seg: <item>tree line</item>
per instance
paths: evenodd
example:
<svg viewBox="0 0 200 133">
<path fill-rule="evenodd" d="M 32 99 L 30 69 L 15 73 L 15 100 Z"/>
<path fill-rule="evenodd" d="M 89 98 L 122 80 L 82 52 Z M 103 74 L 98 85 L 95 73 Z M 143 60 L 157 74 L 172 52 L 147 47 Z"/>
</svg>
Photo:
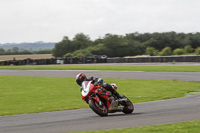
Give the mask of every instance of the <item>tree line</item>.
<svg viewBox="0 0 200 133">
<path fill-rule="evenodd" d="M 52 49 L 41 50 L 37 51 L 32 51 L 26 50 L 20 51 L 18 47 L 14 47 L 11 49 L 6 50 L 0 47 L 0 55 L 18 55 L 33 54 L 51 54 L 52 53 Z"/>
<path fill-rule="evenodd" d="M 11 49 L 5 50 L 2 48 L 0 48 L 0 55 L 11 54 L 48 54 L 52 53 L 54 57 L 78 57 L 85 56 L 102 55 L 106 55 L 110 57 L 118 57 L 131 56 L 142 55 L 146 54 L 152 56 L 163 56 L 172 55 L 191 54 L 195 54 L 200 55 L 200 32 L 194 33 L 182 33 L 170 32 L 156 33 L 158 32 L 152 33 L 144 33 L 134 32 L 136 33 L 131 33 L 123 35 L 109 34 L 105 34 L 104 37 L 100 37 L 92 41 L 89 36 L 83 33 L 78 33 L 70 40 L 68 36 L 64 36 L 60 42 L 56 43 L 54 49 L 35 51 L 31 51 L 25 50 L 20 52 L 18 47 L 14 47 Z"/>
<path fill-rule="evenodd" d="M 57 43 L 52 51 L 53 56 L 58 57 L 71 57 L 69 56 L 78 57 L 84 56 L 101 55 L 106 55 L 110 57 L 118 57 L 131 56 L 147 54 L 153 56 L 158 55 L 162 56 L 169 55 L 174 55 L 172 54 L 178 55 L 191 53 L 200 54 L 200 33 L 178 33 L 174 32 L 154 33 L 140 33 L 136 32 L 134 33 L 130 33 L 125 35 L 107 34 L 103 37 L 92 41 L 89 36 L 83 33 L 77 33 L 71 41 L 66 35 L 60 42 Z"/>
</svg>

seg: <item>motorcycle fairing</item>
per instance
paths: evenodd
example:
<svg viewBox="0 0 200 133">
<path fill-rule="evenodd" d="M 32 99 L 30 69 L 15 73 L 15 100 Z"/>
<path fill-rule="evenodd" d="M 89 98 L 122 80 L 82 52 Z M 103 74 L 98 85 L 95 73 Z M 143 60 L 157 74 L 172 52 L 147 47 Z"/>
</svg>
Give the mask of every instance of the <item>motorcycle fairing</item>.
<svg viewBox="0 0 200 133">
<path fill-rule="evenodd" d="M 97 95 L 101 97 L 106 100 L 106 105 L 108 110 L 109 109 L 112 102 L 113 102 L 113 98 L 111 98 L 112 94 L 111 96 L 111 92 L 104 89 L 103 89 L 99 91 L 98 91 Z"/>
<path fill-rule="evenodd" d="M 95 96 L 91 97 L 90 96 L 89 100 L 92 99 L 96 100 L 98 103 L 100 100 L 101 99 L 97 96 L 93 97 Z"/>
<path fill-rule="evenodd" d="M 82 89 L 81 93 L 83 97 L 84 95 L 84 97 L 88 95 L 90 86 L 91 84 L 91 82 L 85 81 L 82 83 Z"/>
<path fill-rule="evenodd" d="M 82 88 L 81 93 L 82 99 L 83 99 L 87 102 L 90 100 L 88 99 L 93 99 L 98 102 L 102 101 L 100 99 L 100 97 L 104 99 L 105 99 L 106 103 L 105 103 L 108 110 L 112 112 L 112 111 L 121 110 L 119 106 L 118 105 L 118 101 L 114 100 L 114 99 L 111 92 L 106 90 L 107 89 L 103 88 L 98 90 L 96 90 L 97 89 L 101 86 L 95 86 L 92 84 L 92 81 L 84 81 L 82 84 Z M 89 96 L 93 93 L 97 94 L 95 95 L 94 95 L 90 97 Z M 96 88 L 95 90 L 94 88 L 94 87 Z"/>
</svg>

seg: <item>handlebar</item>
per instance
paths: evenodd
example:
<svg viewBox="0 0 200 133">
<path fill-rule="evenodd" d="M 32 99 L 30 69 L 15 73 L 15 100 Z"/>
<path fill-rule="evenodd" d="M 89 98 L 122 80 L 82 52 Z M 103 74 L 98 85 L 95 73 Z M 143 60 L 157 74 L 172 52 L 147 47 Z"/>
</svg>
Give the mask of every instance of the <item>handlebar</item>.
<svg viewBox="0 0 200 133">
<path fill-rule="evenodd" d="M 94 86 L 102 85 L 103 83 L 103 79 L 99 78 L 94 84 Z"/>
</svg>

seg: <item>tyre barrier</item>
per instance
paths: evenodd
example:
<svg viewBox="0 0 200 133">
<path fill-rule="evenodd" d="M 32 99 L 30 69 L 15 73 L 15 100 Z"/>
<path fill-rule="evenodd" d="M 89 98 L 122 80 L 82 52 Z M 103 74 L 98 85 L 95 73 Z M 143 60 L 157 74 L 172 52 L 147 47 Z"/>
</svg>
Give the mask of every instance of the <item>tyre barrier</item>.
<svg viewBox="0 0 200 133">
<path fill-rule="evenodd" d="M 9 65 L 42 65 L 59 64 L 77 64 L 94 63 L 107 63 L 107 57 L 105 56 L 93 56 L 91 57 L 74 57 L 58 58 L 42 59 L 33 59 L 29 58 L 22 60 L 12 60 L 4 61 L 0 61 L 0 66 Z"/>
<path fill-rule="evenodd" d="M 28 58 L 23 60 L 14 60 L 4 61 L 0 61 L 0 66 L 9 65 L 41 65 L 58 64 L 78 64 L 97 63 L 144 63 L 169 62 L 199 62 L 200 64 L 200 55 L 194 56 L 158 56 L 140 57 L 118 57 L 106 58 L 108 57 L 104 55 L 102 56 L 83 57 L 72 57 L 60 58 L 42 59 L 32 59 Z"/>
</svg>

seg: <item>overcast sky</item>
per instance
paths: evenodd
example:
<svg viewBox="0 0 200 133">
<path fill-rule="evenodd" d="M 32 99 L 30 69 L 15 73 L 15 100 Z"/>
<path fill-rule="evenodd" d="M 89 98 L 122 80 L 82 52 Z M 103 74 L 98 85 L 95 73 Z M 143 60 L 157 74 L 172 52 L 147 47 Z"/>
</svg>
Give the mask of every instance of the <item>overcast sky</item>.
<svg viewBox="0 0 200 133">
<path fill-rule="evenodd" d="M 67 36 L 71 39 L 78 33 L 83 33 L 90 36 L 92 40 L 102 37 L 108 33 L 122 35 L 129 33 L 138 32 L 142 33 L 149 32 L 166 32 L 170 31 L 190 33 L 191 32 L 200 32 L 200 0 L 0 0 L 0 43 L 23 42 L 33 42 L 37 41 L 54 42 L 58 42 L 62 40 L 63 36 Z"/>
</svg>

